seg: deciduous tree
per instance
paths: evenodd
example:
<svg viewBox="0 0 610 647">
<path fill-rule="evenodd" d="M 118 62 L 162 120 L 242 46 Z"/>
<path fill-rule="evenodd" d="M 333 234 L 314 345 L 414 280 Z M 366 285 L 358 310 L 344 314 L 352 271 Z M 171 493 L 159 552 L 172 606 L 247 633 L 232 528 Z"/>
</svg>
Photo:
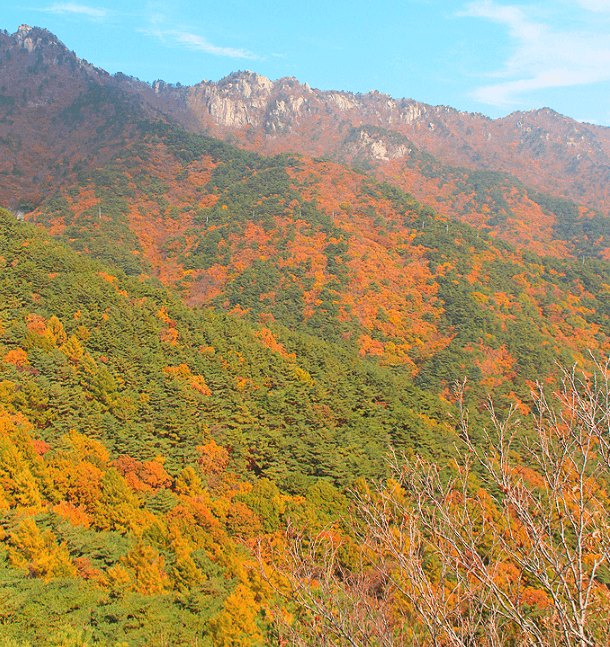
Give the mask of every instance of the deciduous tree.
<svg viewBox="0 0 610 647">
<path fill-rule="evenodd" d="M 561 384 L 551 399 L 541 384 L 532 395 L 535 413 L 528 423 L 518 420 L 513 409 L 501 420 L 489 400 L 490 425 L 475 439 L 464 410 L 458 427 L 459 439 L 454 463 L 443 467 L 420 458 L 392 457 L 393 478 L 382 484 L 365 485 L 356 491 L 350 527 L 360 547 L 360 561 L 351 564 L 341 556 L 342 544 L 331 532 L 313 537 L 299 533 L 286 535 L 284 549 L 275 553 L 280 575 L 274 587 L 298 610 L 293 621 L 281 620 L 286 632 L 296 643 L 334 645 L 445 645 L 453 647 L 523 645 L 542 647 L 591 647 L 610 644 L 610 593 L 607 587 L 610 558 L 610 524 L 608 487 L 610 483 L 610 364 L 596 364 L 595 376 L 564 369 Z"/>
</svg>

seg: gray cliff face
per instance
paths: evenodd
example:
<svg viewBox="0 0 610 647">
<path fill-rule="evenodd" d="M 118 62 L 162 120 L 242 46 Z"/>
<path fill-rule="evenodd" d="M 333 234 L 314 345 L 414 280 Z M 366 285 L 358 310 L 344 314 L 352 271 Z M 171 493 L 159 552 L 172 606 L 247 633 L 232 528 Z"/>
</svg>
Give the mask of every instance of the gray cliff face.
<svg viewBox="0 0 610 647">
<path fill-rule="evenodd" d="M 263 129 L 270 134 L 288 134 L 307 117 L 330 115 L 344 117 L 360 122 L 370 119 L 388 124 L 413 124 L 425 115 L 427 106 L 408 100 L 396 101 L 375 91 L 362 96 L 346 92 L 316 90 L 291 78 L 284 78 L 274 82 L 265 77 L 249 71 L 235 73 L 217 82 L 205 81 L 190 87 L 174 86 L 158 81 L 153 84 L 153 90 L 159 99 L 174 101 L 196 116 L 198 121 L 205 121 L 224 128 L 242 128 L 246 126 Z"/>
<path fill-rule="evenodd" d="M 384 164 L 407 159 L 415 148 L 431 154 L 447 164 L 512 173 L 524 183 L 610 209 L 610 129 L 574 121 L 549 109 L 514 113 L 498 120 L 441 106 L 432 106 L 409 99 L 397 99 L 375 91 L 364 94 L 318 90 L 289 77 L 274 81 L 248 70 L 234 73 L 217 82 L 206 80 L 192 86 L 170 85 L 159 80 L 150 85 L 122 74 L 111 75 L 76 56 L 47 30 L 23 25 L 13 35 L 0 31 L 0 76 L 2 117 L 12 110 L 14 120 L 19 109 L 55 124 L 44 132 L 49 155 L 64 148 L 62 129 L 67 113 L 80 118 L 87 112 L 78 106 L 86 104 L 95 129 L 104 127 L 100 114 L 110 123 L 111 116 L 134 105 L 145 116 L 177 122 L 188 130 L 218 136 L 263 153 L 296 152 L 318 156 L 330 156 L 349 162 Z M 32 118 L 23 116 L 17 133 L 10 132 L 9 123 L 0 124 L 0 138 L 27 139 L 39 136 Z M 17 153 L 16 143 L 0 163 L 1 168 L 12 169 Z M 106 109 L 100 104 L 109 96 L 116 107 Z"/>
<path fill-rule="evenodd" d="M 403 141 L 397 141 L 397 138 L 388 136 L 387 134 L 380 132 L 376 133 L 363 129 L 355 129 L 351 136 L 346 139 L 345 150 L 353 159 L 360 161 L 372 160 L 384 162 L 397 159 L 408 158 L 413 150 L 413 145 L 405 137 Z"/>
</svg>

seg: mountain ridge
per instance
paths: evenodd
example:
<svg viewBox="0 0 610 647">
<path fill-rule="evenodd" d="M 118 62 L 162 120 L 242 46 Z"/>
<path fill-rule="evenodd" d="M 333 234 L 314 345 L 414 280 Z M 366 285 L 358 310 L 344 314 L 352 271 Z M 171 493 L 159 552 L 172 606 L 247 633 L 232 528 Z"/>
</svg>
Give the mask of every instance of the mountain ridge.
<svg viewBox="0 0 610 647">
<path fill-rule="evenodd" d="M 64 60 L 84 78 L 121 91 L 132 98 L 148 117 L 166 117 L 193 131 L 224 138 L 246 148 L 264 153 L 297 152 L 319 157 L 329 155 L 350 164 L 355 157 L 344 141 L 353 127 L 373 126 L 408 137 L 420 149 L 448 164 L 482 170 L 501 170 L 540 190 L 562 196 L 606 211 L 609 205 L 608 182 L 610 175 L 610 128 L 577 122 L 548 108 L 514 113 L 495 120 L 479 113 L 468 113 L 445 106 L 433 106 L 411 99 L 397 99 L 375 91 L 359 94 L 336 90 L 320 91 L 290 76 L 274 81 L 250 71 L 235 72 L 218 81 L 204 81 L 191 86 L 171 85 L 159 80 L 149 84 L 120 73 L 112 75 L 80 59 L 47 30 L 23 26 L 14 34 L 5 33 L 0 39 L 0 48 L 27 53 L 26 77 L 41 73 L 43 66 L 53 67 L 55 75 L 66 72 Z M 48 89 L 37 86 L 42 98 L 33 100 L 33 88 L 27 87 L 29 106 L 41 108 L 43 101 L 50 99 Z M 383 165 L 386 160 L 373 152 L 368 156 L 370 163 Z M 0 79 L 4 79 L 11 65 L 5 60 L 0 71 Z M 10 93 L 4 101 L 18 101 L 23 97 Z"/>
<path fill-rule="evenodd" d="M 25 223 L 0 207 L 0 589 L 0 624 L 16 645 L 258 645 L 278 642 L 269 609 L 292 615 L 260 568 L 267 539 L 281 550 L 295 524 L 337 537 L 339 567 L 362 566 L 357 539 L 347 524 L 355 490 L 388 477 L 388 451 L 434 461 L 439 474 L 450 474 L 460 442 L 462 400 L 452 387 L 460 382 L 474 440 L 483 439 L 490 393 L 498 420 L 517 412 L 524 420 L 523 436 L 515 436 L 511 455 L 532 472 L 528 435 L 538 423 L 538 383 L 550 391 L 562 380 L 562 367 L 578 365 L 593 376 L 597 359 L 610 353 L 610 229 L 601 184 L 581 185 L 581 203 L 543 192 L 543 184 L 578 154 L 602 179 L 605 140 L 550 110 L 517 115 L 497 127 L 514 139 L 488 137 L 493 120 L 444 109 L 399 124 L 397 104 L 380 94 L 323 93 L 289 78 L 274 83 L 249 71 L 186 88 L 107 74 L 71 53 L 48 31 L 25 26 L 16 35 L 0 34 L 0 203 L 25 212 Z M 514 153 L 513 165 L 545 170 L 535 186 L 500 166 Z M 542 597 L 533 599 L 532 618 L 549 608 Z M 579 165 L 564 184 L 578 194 Z M 478 492 L 485 476 L 473 472 L 468 481 Z M 502 556 L 509 574 L 519 568 Z M 482 168 L 497 153 L 499 165 Z M 386 586 L 375 576 L 375 595 Z"/>
</svg>

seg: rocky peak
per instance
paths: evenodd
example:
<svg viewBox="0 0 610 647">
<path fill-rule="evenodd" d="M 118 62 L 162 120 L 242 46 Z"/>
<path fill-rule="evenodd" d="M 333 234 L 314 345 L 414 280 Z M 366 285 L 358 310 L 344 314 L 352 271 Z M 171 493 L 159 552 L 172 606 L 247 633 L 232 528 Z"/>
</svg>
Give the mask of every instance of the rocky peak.
<svg viewBox="0 0 610 647">
<path fill-rule="evenodd" d="M 174 84 L 168 83 L 162 80 L 157 80 L 152 83 L 152 89 L 155 95 L 166 98 L 169 97 L 176 99 L 179 97 L 183 97 L 188 93 L 189 88 L 180 84 Z M 205 80 L 202 84 L 206 84 Z"/>
<path fill-rule="evenodd" d="M 355 162 L 370 160 L 386 161 L 408 157 L 414 148 L 413 144 L 404 136 L 394 131 L 390 131 L 369 124 L 356 128 L 352 128 L 345 139 L 345 152 L 352 156 Z"/>
<path fill-rule="evenodd" d="M 60 46 L 66 49 L 60 41 L 52 34 L 48 30 L 30 26 L 26 24 L 22 24 L 15 33 L 11 37 L 18 46 L 26 50 L 30 53 L 46 45 L 56 46 Z"/>
<path fill-rule="evenodd" d="M 24 49 L 29 49 L 30 45 L 29 45 L 32 41 L 30 34 L 34 28 L 26 24 L 21 24 L 18 29 L 12 36 L 20 46 L 26 48 Z M 28 45 L 26 45 L 26 41 L 28 41 Z"/>
<path fill-rule="evenodd" d="M 38 77 L 46 75 L 49 67 L 56 68 L 68 64 L 65 73 L 70 74 L 77 69 L 84 72 L 86 76 L 98 80 L 103 77 L 110 78 L 109 74 L 103 70 L 95 67 L 68 50 L 64 44 L 53 34 L 47 30 L 39 27 L 32 27 L 23 23 L 14 34 L 8 35 L 2 44 L 8 51 L 21 54 L 14 61 L 13 71 L 9 72 L 22 84 L 28 82 L 23 76 L 21 66 L 25 66 L 29 76 L 33 73 Z M 58 74 L 57 68 L 53 73 Z"/>
<path fill-rule="evenodd" d="M 266 77 L 247 70 L 233 73 L 222 79 L 215 86 L 224 94 L 231 95 L 236 98 L 240 97 L 247 99 L 255 95 L 263 94 L 268 95 L 272 90 L 274 85 L 272 81 Z"/>
</svg>

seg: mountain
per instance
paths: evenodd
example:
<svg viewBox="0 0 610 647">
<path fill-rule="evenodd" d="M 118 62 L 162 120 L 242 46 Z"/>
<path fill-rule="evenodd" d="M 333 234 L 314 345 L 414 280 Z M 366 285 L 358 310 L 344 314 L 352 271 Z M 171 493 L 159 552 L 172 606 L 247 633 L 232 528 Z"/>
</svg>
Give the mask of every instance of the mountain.
<svg viewBox="0 0 610 647">
<path fill-rule="evenodd" d="M 345 545 L 345 565 L 358 553 L 346 525 L 349 488 L 386 476 L 388 447 L 446 465 L 454 454 L 459 411 L 452 386 L 466 377 L 465 404 L 471 407 L 472 438 L 481 437 L 487 395 L 492 392 L 498 416 L 514 408 L 527 421 L 536 406 L 529 395 L 536 380 L 553 388 L 561 374 L 560 365 L 591 367 L 610 347 L 610 231 L 605 210 L 606 129 L 578 124 L 546 110 L 497 120 L 382 96 L 317 91 L 288 78 L 274 83 L 247 71 L 185 89 L 108 74 L 79 59 L 46 30 L 22 26 L 16 34 L 0 34 L 0 201 L 12 211 L 0 211 L 0 582 L 0 624 L 10 640 L 42 644 L 111 644 L 123 635 L 127 644 L 263 645 L 274 633 L 269 611 L 282 603 L 260 573 L 253 551 L 267 541 L 282 544 L 289 520 L 334 532 Z"/>
<path fill-rule="evenodd" d="M 492 120 L 480 114 L 464 113 L 445 106 L 432 106 L 409 99 L 395 99 L 377 92 L 360 95 L 344 92 L 315 90 L 293 78 L 285 78 L 275 82 L 251 72 L 234 73 L 217 83 L 206 81 L 191 87 L 173 87 L 158 81 L 153 86 L 163 110 L 188 129 L 220 136 L 233 135 L 244 146 L 267 153 L 297 151 L 314 156 L 330 156 L 348 162 L 364 157 L 379 165 L 408 156 L 410 144 L 402 138 L 407 137 L 419 150 L 427 152 L 447 164 L 475 169 L 503 171 L 544 192 L 562 195 L 598 208 L 608 209 L 608 180 L 610 176 L 610 129 L 589 124 L 581 124 L 548 109 L 514 113 L 502 119 Z M 374 135 L 362 128 L 373 127 Z"/>
<path fill-rule="evenodd" d="M 583 307 L 592 294 L 602 300 L 605 271 L 594 259 L 605 259 L 610 248 L 608 220 L 603 213 L 559 197 L 543 194 L 505 173 L 454 167 L 433 157 L 396 130 L 353 124 L 376 116 L 403 113 L 412 102 L 389 102 L 379 94 L 355 98 L 343 93 L 318 93 L 287 79 L 274 84 L 250 73 L 238 73 L 216 84 L 206 83 L 196 88 L 170 88 L 157 82 L 152 87 L 121 75 L 112 77 L 80 60 L 47 31 L 24 26 L 14 35 L 4 34 L 2 62 L 4 174 L 0 198 L 29 209 L 27 216 L 79 250 L 132 275 L 153 275 L 179 292 L 190 306 L 212 306 L 259 321 L 274 321 L 348 346 L 416 379 L 423 386 L 441 392 L 465 371 L 479 384 L 514 385 L 535 377 L 531 368 L 550 367 L 553 353 L 542 359 L 546 347 L 579 359 L 587 347 L 604 346 L 592 333 L 575 334 L 571 323 L 559 342 L 548 324 L 547 308 L 559 297 L 564 313 Z M 263 149 L 309 136 L 303 147 L 350 157 L 359 167 L 301 154 L 265 156 L 205 135 L 191 134 L 171 120 L 199 117 L 199 128 L 221 129 L 225 137 L 252 134 Z M 560 258 L 578 258 L 569 273 L 588 277 L 557 289 L 546 284 L 553 260 L 528 261 L 527 250 Z M 272 124 L 269 102 L 274 96 L 302 113 L 302 119 Z M 395 121 L 414 128 L 433 109 L 419 106 Z M 575 328 L 605 325 L 601 305 L 579 320 Z M 533 310 L 511 307 L 510 324 L 504 323 L 503 307 L 527 296 L 536 304 Z M 434 109 L 461 122 L 494 123 L 481 117 Z M 344 140 L 323 129 L 343 115 Z M 538 332 L 528 341 L 521 338 L 518 327 L 532 324 Z M 311 104 L 287 100 L 290 93 L 311 94 Z M 318 114 L 320 137 L 306 125 Z M 370 162 L 371 154 L 388 158 L 377 166 Z M 505 360 L 486 364 L 486 358 L 503 356 Z"/>
<path fill-rule="evenodd" d="M 575 314 L 594 295 L 599 301 L 581 322 L 583 327 L 605 325 L 605 265 L 592 259 L 564 264 L 558 259 L 537 257 L 440 214 L 394 186 L 332 162 L 296 156 L 263 157 L 201 135 L 192 135 L 165 124 L 151 124 L 136 146 L 123 148 L 118 158 L 91 173 L 81 173 L 75 185 L 67 184 L 30 216 L 77 249 L 114 264 L 130 275 L 152 273 L 179 292 L 190 306 L 212 306 L 257 321 L 274 321 L 356 349 L 363 356 L 373 356 L 438 390 L 446 389 L 466 369 L 480 382 L 491 377 L 484 371 L 498 371 L 496 389 L 508 374 L 533 380 L 535 370 L 550 366 L 552 353 L 542 360 L 546 347 L 582 356 L 587 345 L 598 346 L 592 335 L 566 330 L 559 345 L 546 317 L 554 301 Z M 486 365 L 486 357 L 505 354 L 506 363 Z M 526 375 L 517 369 L 536 357 Z M 530 299 L 533 308 L 515 305 L 522 299 Z M 523 325 L 536 328 L 524 336 L 519 330 Z M 506 307 L 512 312 L 508 321 L 503 314 Z M 570 279 L 554 279 L 555 273 Z"/>
<path fill-rule="evenodd" d="M 293 152 L 317 157 L 330 156 L 333 160 L 359 167 L 402 188 L 441 213 L 491 231 L 515 243 L 541 253 L 604 256 L 607 245 L 600 237 L 608 234 L 606 223 L 610 129 L 578 123 L 547 109 L 516 114 L 497 120 L 374 93 L 358 95 L 342 92 L 322 92 L 289 78 L 273 82 L 252 72 L 238 72 L 218 82 L 206 81 L 191 87 L 171 86 L 159 81 L 151 86 L 121 74 L 111 76 L 79 58 L 47 31 L 23 25 L 15 34 L 0 34 L 0 145 L 1 201 L 9 207 L 30 210 L 79 171 L 99 168 L 123 145 L 137 141 L 143 119 L 174 121 L 188 130 L 222 138 L 259 153 Z"/>
<path fill-rule="evenodd" d="M 608 187 L 610 176 L 610 129 L 576 122 L 547 109 L 513 114 L 497 120 L 444 107 L 436 107 L 405 99 L 397 100 L 374 91 L 362 96 L 344 92 L 322 92 L 288 78 L 273 82 L 252 72 L 239 72 L 217 82 L 206 82 L 190 87 L 174 87 L 158 82 L 153 85 L 161 110 L 188 130 L 220 137 L 262 153 L 297 152 L 317 157 L 326 157 L 371 171 L 380 179 L 390 181 L 441 211 L 475 225 L 484 225 L 519 245 L 528 244 L 538 252 L 562 254 L 566 251 L 552 242 L 564 238 L 564 211 L 571 211 L 568 221 L 581 220 L 593 231 L 588 237 L 596 239 L 600 230 L 607 236 Z M 538 199 L 538 193 L 549 194 L 568 202 L 549 208 L 549 201 Z M 494 213 L 500 212 L 515 220 L 498 226 Z M 497 196 L 481 196 L 490 185 L 494 185 Z M 515 195 L 515 187 L 520 194 L 529 186 L 529 195 Z M 550 237 L 546 229 L 550 223 L 554 230 Z M 532 244 L 532 237 L 542 244 Z"/>
</svg>

